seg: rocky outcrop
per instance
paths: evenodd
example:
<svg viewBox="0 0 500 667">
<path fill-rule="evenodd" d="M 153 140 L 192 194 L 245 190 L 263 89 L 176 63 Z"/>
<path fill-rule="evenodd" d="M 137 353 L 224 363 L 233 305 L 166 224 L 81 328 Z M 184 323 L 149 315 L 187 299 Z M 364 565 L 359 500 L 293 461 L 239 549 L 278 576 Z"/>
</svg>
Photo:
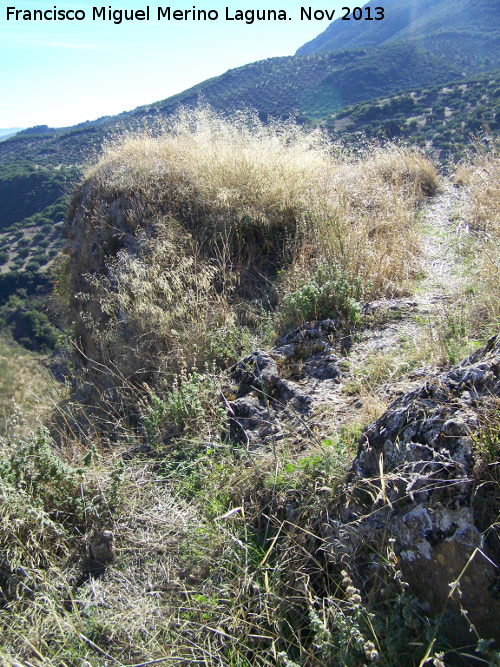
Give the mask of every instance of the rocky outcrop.
<svg viewBox="0 0 500 667">
<path fill-rule="evenodd" d="M 472 644 L 476 639 L 472 624 L 484 639 L 494 638 L 500 646 L 500 563 L 499 518 L 500 506 L 500 482 L 497 463 L 488 464 L 477 452 L 484 425 L 494 423 L 500 405 L 500 337 L 495 337 L 483 348 L 452 369 L 395 400 L 383 416 L 366 428 L 349 475 L 344 508 L 324 527 L 331 559 L 337 562 L 361 563 L 360 553 L 369 545 L 381 553 L 390 538 L 404 574 L 414 594 L 428 604 L 434 614 L 445 612 L 443 620 L 448 635 L 457 647 Z M 363 577 L 361 565 L 357 575 Z"/>
<path fill-rule="evenodd" d="M 500 647 L 500 527 L 500 471 L 497 461 L 500 445 L 500 336 L 492 338 L 487 345 L 447 372 L 428 374 L 426 383 L 405 383 L 414 386 L 391 403 L 383 415 L 367 427 L 361 438 L 356 457 L 350 469 L 341 505 L 330 510 L 322 528 L 326 551 L 332 565 L 348 569 L 361 588 L 374 577 L 378 553 L 382 563 L 388 548 L 397 560 L 412 594 L 423 603 L 425 616 L 442 616 L 440 627 L 455 647 L 473 645 L 477 640 L 473 625 L 483 639 L 494 638 Z M 284 436 L 300 449 L 327 428 L 335 430 L 335 420 L 346 423 L 359 401 L 341 390 L 349 378 L 349 365 L 342 356 L 342 330 L 338 322 L 327 320 L 306 324 L 281 339 L 271 351 L 256 350 L 232 368 L 232 395 L 227 404 L 233 436 L 241 439 L 249 450 L 274 445 Z M 486 427 L 490 429 L 490 461 L 480 450 Z M 325 403 L 329 424 L 318 421 Z M 364 314 L 373 315 L 375 308 Z"/>
<path fill-rule="evenodd" d="M 341 358 L 334 352 L 334 343 L 338 344 L 342 334 L 341 324 L 333 319 L 305 324 L 279 340 L 278 345 L 269 352 L 257 350 L 243 359 L 232 369 L 231 378 L 234 384 L 231 392 L 235 398 L 228 403 L 230 421 L 233 435 L 251 446 L 269 445 L 285 436 L 299 443 L 303 433 L 320 425 L 314 420 L 314 408 L 323 402 L 332 400 L 332 395 L 336 393 L 342 375 L 340 365 Z"/>
</svg>

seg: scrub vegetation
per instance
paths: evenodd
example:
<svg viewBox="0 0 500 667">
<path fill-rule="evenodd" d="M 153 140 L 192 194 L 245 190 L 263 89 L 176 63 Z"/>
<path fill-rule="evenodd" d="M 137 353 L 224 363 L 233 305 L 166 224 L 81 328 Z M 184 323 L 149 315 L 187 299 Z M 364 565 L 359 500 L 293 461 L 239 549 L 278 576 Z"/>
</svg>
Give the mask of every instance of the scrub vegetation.
<svg viewBox="0 0 500 667">
<path fill-rule="evenodd" d="M 418 207 L 437 189 L 438 177 L 434 165 L 420 153 L 391 147 L 384 151 L 373 149 L 358 157 L 330 144 L 321 132 L 306 133 L 293 123 L 264 124 L 250 114 L 240 114 L 228 121 L 205 107 L 193 112 L 182 112 L 158 131 L 124 136 L 106 147 L 98 163 L 90 167 L 70 206 L 67 233 L 74 258 L 67 261 L 71 308 L 76 319 L 75 331 L 86 357 L 99 364 L 117 364 L 127 379 L 138 383 L 177 372 L 217 360 L 229 365 L 243 352 L 242 344 L 270 326 L 278 332 L 318 315 L 356 320 L 363 299 L 406 294 L 415 268 L 419 242 L 415 226 Z M 235 347 L 220 359 L 206 348 L 236 328 L 247 327 L 249 337 L 234 336 Z M 112 382 L 98 373 L 94 382 Z"/>
<path fill-rule="evenodd" d="M 385 401 L 374 390 L 394 377 L 389 370 L 357 369 L 363 409 L 339 426 L 335 407 L 324 403 L 332 421 L 328 435 L 308 425 L 298 447 L 287 434 L 270 446 L 245 444 L 232 435 L 230 367 L 254 347 L 269 347 L 282 334 L 310 319 L 334 318 L 343 337 L 341 369 L 355 364 L 348 352 L 359 334 L 389 322 L 363 311 L 364 302 L 413 296 L 422 280 L 420 260 L 427 246 L 420 216 L 444 183 L 434 164 L 418 150 L 390 145 L 352 152 L 290 122 L 263 123 L 249 112 L 224 118 L 205 106 L 148 130 L 111 139 L 87 170 L 71 199 L 65 231 L 69 252 L 57 268 L 52 303 L 73 342 L 70 395 L 41 399 L 48 414 L 33 428 L 10 412 L 6 417 L 0 442 L 0 661 L 9 667 L 85 667 L 156 664 L 315 667 L 323 665 L 444 665 L 455 659 L 440 619 L 411 595 L 390 539 L 370 556 L 370 578 L 361 590 L 344 562 L 333 565 L 329 556 L 335 536 L 324 531 L 332 511 L 342 507 L 347 474 L 364 428 L 384 411 Z M 468 203 L 463 214 L 471 232 L 456 245 L 457 261 L 471 259 L 477 273 L 471 286 L 449 303 L 450 314 L 461 298 L 467 299 L 467 336 L 479 344 L 497 324 L 498 309 L 499 156 L 493 147 L 455 175 Z M 455 333 L 429 339 L 426 358 L 417 355 L 418 342 L 408 346 L 413 356 L 397 377 L 433 362 Z M 498 423 L 490 413 L 477 437 L 478 458 L 498 463 L 498 443 L 490 426 Z M 52 335 L 24 304 L 10 298 L 5 315 L 22 314 L 42 337 Z M 473 637 L 481 664 L 497 665 L 499 657 L 487 641 Z M 115 541 L 105 556 L 98 556 L 97 542 L 112 533 Z M 263 381 L 254 396 L 268 399 Z M 498 480 L 492 472 L 491 483 L 498 496 Z M 12 401 L 2 387 L 2 402 Z"/>
</svg>

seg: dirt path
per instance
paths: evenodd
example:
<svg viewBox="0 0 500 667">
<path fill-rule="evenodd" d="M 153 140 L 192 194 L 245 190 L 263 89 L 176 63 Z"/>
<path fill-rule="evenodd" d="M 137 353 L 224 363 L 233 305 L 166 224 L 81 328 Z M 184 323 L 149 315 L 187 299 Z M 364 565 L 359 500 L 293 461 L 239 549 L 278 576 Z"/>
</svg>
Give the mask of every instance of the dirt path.
<svg viewBox="0 0 500 667">
<path fill-rule="evenodd" d="M 421 253 L 420 264 L 422 277 L 411 297 L 406 299 L 387 300 L 365 304 L 364 311 L 374 322 L 355 336 L 348 354 L 349 370 L 347 378 L 333 389 L 333 399 L 337 406 L 335 422 L 338 428 L 352 419 L 364 422 L 398 396 L 421 385 L 424 380 L 439 373 L 442 367 L 439 351 L 441 345 L 439 327 L 465 280 L 463 267 L 458 259 L 457 244 L 463 231 L 460 226 L 460 208 L 463 202 L 463 192 L 449 183 L 445 183 L 438 194 L 433 197 L 421 216 Z"/>
<path fill-rule="evenodd" d="M 307 324 L 286 336 L 268 353 L 250 355 L 233 376 L 240 386 L 234 389 L 238 399 L 232 403 L 238 422 L 237 431 L 244 431 L 248 446 L 276 446 L 277 441 L 285 437 L 288 444 L 302 449 L 312 442 L 331 437 L 352 426 L 367 424 L 381 413 L 394 398 L 415 388 L 441 371 L 439 347 L 443 345 L 439 324 L 447 315 L 447 306 L 452 302 L 464 279 L 461 265 L 457 258 L 456 245 L 459 238 L 459 213 L 461 192 L 447 183 L 431 201 L 421 216 L 422 248 L 420 261 L 422 277 L 412 297 L 366 303 L 363 308 L 363 317 L 358 330 L 340 344 L 334 321 Z M 265 385 L 271 386 L 271 399 L 265 406 L 257 391 Z M 252 390 L 248 384 L 248 374 L 243 368 L 257 367 L 257 377 Z"/>
<path fill-rule="evenodd" d="M 446 184 L 440 193 L 436 195 L 426 210 L 422 232 L 422 270 L 425 276 L 419 288 L 420 301 L 431 303 L 450 298 L 460 287 L 464 278 L 462 268 L 457 259 L 456 245 L 463 230 L 459 221 L 460 208 L 463 204 L 464 192 L 450 184 Z"/>
<path fill-rule="evenodd" d="M 443 317 L 446 304 L 453 301 L 464 280 L 463 270 L 457 259 L 456 247 L 460 232 L 459 221 L 459 212 L 462 196 L 459 190 L 447 183 L 430 203 L 422 214 L 421 221 L 422 242 L 420 263 L 422 278 L 411 298 L 376 302 L 365 304 L 364 313 L 374 316 L 374 326 L 364 330 L 354 342 L 349 355 L 354 375 L 373 365 L 373 356 L 378 354 L 393 358 L 394 374 L 403 369 L 412 343 L 416 347 L 423 345 L 421 339 L 436 334 L 432 325 Z M 408 359 L 407 364 L 417 363 L 418 353 L 414 360 Z M 431 372 L 431 368 L 423 368 L 419 374 Z M 383 322 L 376 326 L 377 317 Z"/>
</svg>

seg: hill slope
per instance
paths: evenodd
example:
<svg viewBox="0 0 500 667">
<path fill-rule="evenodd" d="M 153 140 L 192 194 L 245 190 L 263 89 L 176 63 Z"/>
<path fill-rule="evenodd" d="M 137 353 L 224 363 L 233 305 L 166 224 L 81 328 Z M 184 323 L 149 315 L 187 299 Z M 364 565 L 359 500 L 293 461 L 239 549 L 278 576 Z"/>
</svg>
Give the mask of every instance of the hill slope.
<svg viewBox="0 0 500 667">
<path fill-rule="evenodd" d="M 217 111 L 228 113 L 247 107 L 255 109 L 260 117 L 296 115 L 300 122 L 320 122 L 334 131 L 362 129 L 369 136 L 384 138 L 405 136 L 428 148 L 438 146 L 443 151 L 454 151 L 455 141 L 466 141 L 486 121 L 493 130 L 498 127 L 497 77 L 494 73 L 485 83 L 484 95 L 474 87 L 467 87 L 455 110 L 444 87 L 455 81 L 454 89 L 484 70 L 500 69 L 500 30 L 493 0 L 480 0 L 472 17 L 470 0 L 462 0 L 454 4 L 444 0 L 431 4 L 392 0 L 384 4 L 386 18 L 382 21 L 336 21 L 312 43 L 300 49 L 300 54 L 315 48 L 315 53 L 258 61 L 203 82 L 176 96 L 111 117 L 105 117 L 73 127 L 57 129 L 40 126 L 24 130 L 0 143 L 0 306 L 17 288 L 38 285 L 40 275 L 57 254 L 60 246 L 60 226 L 68 196 L 80 177 L 82 165 L 100 149 L 104 138 L 125 129 L 134 129 L 171 115 L 179 105 L 195 106 L 201 96 Z M 411 108 L 402 108 L 402 93 L 431 88 L 440 86 L 436 105 L 421 101 L 428 93 L 415 96 Z M 437 117 L 429 123 L 424 117 L 430 114 Z M 340 114 L 345 109 L 350 111 L 343 119 Z M 464 98 L 476 94 L 477 100 Z"/>
<path fill-rule="evenodd" d="M 497 40 L 499 36 L 499 24 L 495 18 L 498 6 L 495 0 L 459 0 L 455 3 L 448 0 L 413 0 L 403 3 L 398 0 L 388 0 L 383 3 L 384 13 L 384 20 L 365 20 L 367 16 L 377 17 L 376 8 L 382 4 L 377 0 L 371 0 L 364 7 L 362 20 L 354 21 L 351 14 L 348 20 L 344 20 L 338 11 L 338 16 L 323 33 L 297 50 L 297 56 L 328 51 L 337 51 L 346 49 L 371 48 L 399 41 L 423 41 L 426 47 L 433 53 L 440 42 L 454 39 L 459 42 L 462 51 L 466 51 L 469 58 L 479 60 L 495 52 L 488 48 L 489 40 Z"/>
</svg>

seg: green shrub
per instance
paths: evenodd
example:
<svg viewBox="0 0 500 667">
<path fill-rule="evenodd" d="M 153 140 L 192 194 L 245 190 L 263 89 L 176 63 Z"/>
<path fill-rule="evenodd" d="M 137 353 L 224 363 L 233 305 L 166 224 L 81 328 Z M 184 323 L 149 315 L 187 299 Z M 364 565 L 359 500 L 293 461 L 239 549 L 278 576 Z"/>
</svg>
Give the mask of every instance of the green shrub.
<svg viewBox="0 0 500 667">
<path fill-rule="evenodd" d="M 35 272 L 40 268 L 40 263 L 35 261 L 31 261 L 26 264 L 26 271 Z"/>
<path fill-rule="evenodd" d="M 158 445 L 164 433 L 172 430 L 176 433 L 202 431 L 202 422 L 212 422 L 215 432 L 220 431 L 225 422 L 225 412 L 222 405 L 214 404 L 214 397 L 220 390 L 212 368 L 210 372 L 202 374 L 195 371 L 191 373 L 183 372 L 175 378 L 171 388 L 163 398 L 154 393 L 150 393 L 150 405 L 141 418 L 151 444 Z"/>
<path fill-rule="evenodd" d="M 37 252 L 33 257 L 34 263 L 39 263 L 40 266 L 46 264 L 49 260 L 49 256 L 42 251 L 41 252 Z"/>
<path fill-rule="evenodd" d="M 364 292 L 363 280 L 359 277 L 352 279 L 349 275 L 334 264 L 320 266 L 314 274 L 300 282 L 297 290 L 285 296 L 283 302 L 283 314 L 287 317 L 299 317 L 304 320 L 335 318 L 341 317 L 354 322 L 359 319 Z"/>
<path fill-rule="evenodd" d="M 84 468 L 73 468 L 64 463 L 51 448 L 46 432 L 40 429 L 37 435 L 28 442 L 20 442 L 12 451 L 9 457 L 0 461 L 0 486 L 20 490 L 46 511 L 52 511 L 74 515 L 80 520 L 83 516 L 83 511 L 80 487 L 83 481 Z"/>
</svg>

